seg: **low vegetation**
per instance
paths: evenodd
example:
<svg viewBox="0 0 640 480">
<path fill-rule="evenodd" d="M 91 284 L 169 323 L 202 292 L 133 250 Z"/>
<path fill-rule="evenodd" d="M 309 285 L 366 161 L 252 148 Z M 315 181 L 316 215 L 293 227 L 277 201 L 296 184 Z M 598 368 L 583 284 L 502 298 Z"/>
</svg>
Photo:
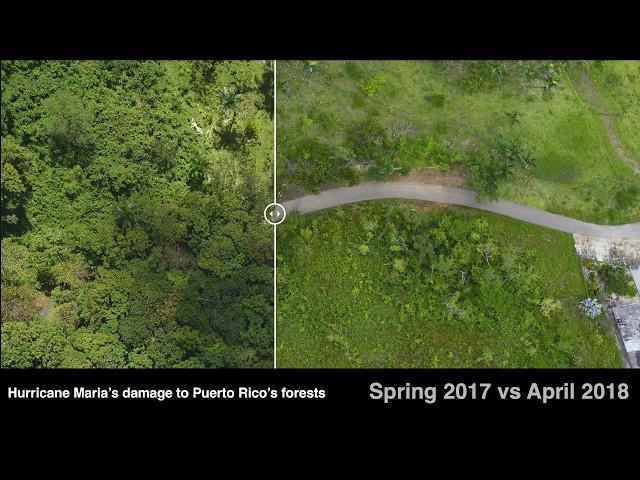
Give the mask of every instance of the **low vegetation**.
<svg viewBox="0 0 640 480">
<path fill-rule="evenodd" d="M 620 367 L 620 361 L 614 338 L 580 310 L 579 304 L 587 295 L 571 236 L 490 214 L 459 208 L 423 211 L 425 204 L 393 201 L 373 201 L 305 216 L 294 214 L 279 228 L 278 273 L 278 366 L 287 367 Z"/>
<path fill-rule="evenodd" d="M 368 179 L 379 179 L 426 168 L 455 169 L 465 172 L 469 185 L 488 198 L 500 197 L 591 222 L 616 224 L 640 221 L 640 175 L 634 173 L 634 167 L 640 164 L 638 125 L 640 117 L 639 62 L 451 61 L 318 61 L 310 70 L 301 62 L 279 62 L 279 184 L 283 193 L 301 187 L 314 193 L 329 183 L 355 183 Z"/>
</svg>

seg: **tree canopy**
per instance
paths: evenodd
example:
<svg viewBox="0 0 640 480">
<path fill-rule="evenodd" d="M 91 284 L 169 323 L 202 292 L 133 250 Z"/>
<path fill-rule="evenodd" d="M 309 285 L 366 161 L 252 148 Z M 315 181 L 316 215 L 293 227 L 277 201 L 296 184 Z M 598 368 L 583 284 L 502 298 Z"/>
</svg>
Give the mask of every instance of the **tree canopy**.
<svg viewBox="0 0 640 480">
<path fill-rule="evenodd" d="M 272 134 L 269 91 L 270 65 L 261 61 L 2 61 L 2 367 L 148 368 L 153 367 L 260 367 L 272 366 L 272 275 L 271 228 L 262 221 L 262 210 L 269 201 Z"/>
</svg>

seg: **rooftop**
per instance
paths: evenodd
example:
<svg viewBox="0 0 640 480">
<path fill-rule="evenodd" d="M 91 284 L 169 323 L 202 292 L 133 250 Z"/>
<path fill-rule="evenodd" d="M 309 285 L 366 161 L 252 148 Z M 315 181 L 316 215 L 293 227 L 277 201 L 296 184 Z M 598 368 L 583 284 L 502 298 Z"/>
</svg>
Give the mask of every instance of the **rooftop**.
<svg viewBox="0 0 640 480">
<path fill-rule="evenodd" d="M 633 352 L 640 351 L 640 304 L 632 304 L 618 307 L 613 307 L 614 316 L 620 328 L 620 332 L 622 336 L 627 352 L 631 353 Z"/>
</svg>

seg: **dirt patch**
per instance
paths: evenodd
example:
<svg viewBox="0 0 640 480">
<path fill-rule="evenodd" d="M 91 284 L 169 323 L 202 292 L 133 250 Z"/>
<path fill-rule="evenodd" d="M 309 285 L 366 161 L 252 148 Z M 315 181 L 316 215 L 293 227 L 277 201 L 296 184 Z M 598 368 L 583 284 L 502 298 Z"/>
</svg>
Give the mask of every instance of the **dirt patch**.
<svg viewBox="0 0 640 480">
<path fill-rule="evenodd" d="M 406 175 L 402 175 L 398 173 L 393 176 L 387 181 L 431 184 L 452 187 L 462 188 L 466 186 L 466 178 L 463 174 L 460 168 L 452 168 L 449 172 L 444 172 L 434 168 L 426 168 L 413 171 Z M 305 196 L 311 193 L 300 186 L 289 186 L 285 189 L 282 189 L 279 193 L 277 201 L 281 203 L 290 200 Z M 327 183 L 319 186 L 319 191 L 323 191 L 340 187 L 349 186 L 345 183 Z"/>
<path fill-rule="evenodd" d="M 39 315 L 45 319 L 48 319 L 49 315 L 52 310 L 54 306 L 53 301 L 52 303 L 51 298 L 44 294 L 39 292 L 34 302 L 34 308 L 38 311 Z"/>
<path fill-rule="evenodd" d="M 406 182 L 430 184 L 440 185 L 450 187 L 456 187 L 460 188 L 466 186 L 466 178 L 459 169 L 453 169 L 449 172 L 445 172 L 435 169 L 427 169 L 415 170 L 406 175 L 395 174 L 392 179 L 393 181 L 400 182 Z"/>
<path fill-rule="evenodd" d="M 317 192 L 312 192 L 307 190 L 303 187 L 295 185 L 290 185 L 285 188 L 280 189 L 278 193 L 277 202 L 280 203 L 309 195 L 315 193 L 319 193 L 323 191 L 337 188 L 349 186 L 346 182 L 342 183 L 325 183 L 319 186 Z"/>
<path fill-rule="evenodd" d="M 39 292 L 38 293 L 34 301 L 34 308 L 41 311 L 50 306 L 51 302 L 50 297 L 47 296 Z"/>
<path fill-rule="evenodd" d="M 433 202 L 425 201 L 413 201 L 412 204 L 412 209 L 418 210 L 422 212 L 429 212 L 444 209 L 450 207 L 450 205 L 442 203 Z"/>
</svg>

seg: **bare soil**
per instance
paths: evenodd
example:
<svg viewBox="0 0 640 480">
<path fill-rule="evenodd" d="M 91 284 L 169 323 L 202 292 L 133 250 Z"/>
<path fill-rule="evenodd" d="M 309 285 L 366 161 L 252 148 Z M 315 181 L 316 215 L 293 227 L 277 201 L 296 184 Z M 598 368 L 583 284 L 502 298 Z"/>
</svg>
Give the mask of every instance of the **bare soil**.
<svg viewBox="0 0 640 480">
<path fill-rule="evenodd" d="M 392 180 L 396 182 L 405 182 L 431 184 L 440 185 L 450 187 L 456 187 L 460 188 L 466 186 L 466 177 L 464 176 L 459 168 L 454 168 L 447 172 L 444 172 L 437 169 L 428 168 L 430 169 L 424 169 L 412 171 L 407 175 L 395 174 Z"/>
</svg>

